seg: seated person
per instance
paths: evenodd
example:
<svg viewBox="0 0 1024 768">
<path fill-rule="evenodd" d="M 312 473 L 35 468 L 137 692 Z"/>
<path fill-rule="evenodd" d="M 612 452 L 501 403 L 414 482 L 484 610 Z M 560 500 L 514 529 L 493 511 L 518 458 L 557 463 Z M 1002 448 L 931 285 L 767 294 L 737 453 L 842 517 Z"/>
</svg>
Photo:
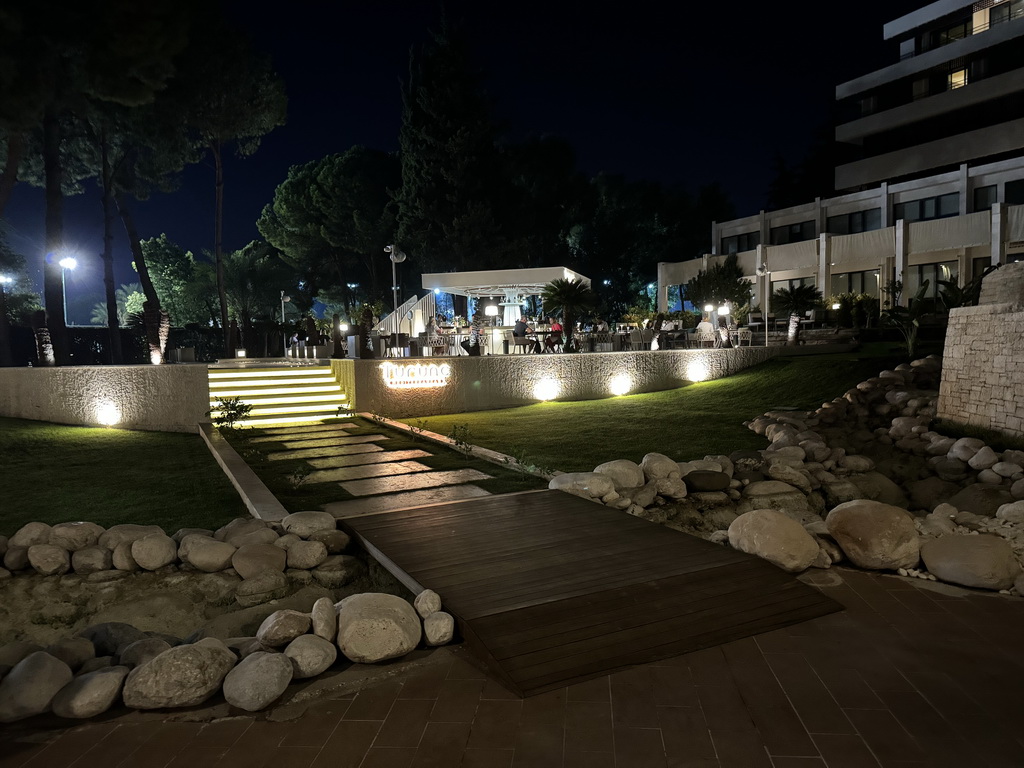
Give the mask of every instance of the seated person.
<svg viewBox="0 0 1024 768">
<path fill-rule="evenodd" d="M 534 339 L 527 339 L 527 334 L 534 334 L 534 329 L 529 326 L 524 318 L 520 317 L 513 327 L 513 338 L 516 343 L 520 343 L 525 342 L 532 345 L 532 351 L 538 353 L 542 351 L 539 342 Z"/>
<path fill-rule="evenodd" d="M 563 327 L 555 318 L 550 318 L 550 333 L 545 339 L 545 351 L 553 351 L 555 347 L 563 343 L 562 335 Z"/>
</svg>

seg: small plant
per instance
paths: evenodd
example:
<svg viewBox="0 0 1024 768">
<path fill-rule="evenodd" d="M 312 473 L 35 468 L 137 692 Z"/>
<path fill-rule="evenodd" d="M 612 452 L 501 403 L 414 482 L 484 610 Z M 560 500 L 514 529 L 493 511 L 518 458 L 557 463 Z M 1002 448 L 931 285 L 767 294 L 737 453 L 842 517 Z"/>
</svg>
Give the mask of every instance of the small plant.
<svg viewBox="0 0 1024 768">
<path fill-rule="evenodd" d="M 305 467 L 298 467 L 291 472 L 285 477 L 292 489 L 297 489 L 307 482 L 312 472 L 312 469 Z"/>
<path fill-rule="evenodd" d="M 909 303 L 908 307 L 899 306 L 899 301 L 903 286 L 901 282 L 890 283 L 886 290 L 892 303 L 880 313 L 883 324 L 895 327 L 901 332 L 904 337 L 908 359 L 914 359 L 917 347 L 917 338 L 921 320 L 930 308 L 928 302 L 924 300 L 929 286 L 929 280 L 925 280 Z"/>
<path fill-rule="evenodd" d="M 503 463 L 511 469 L 519 471 L 527 475 L 552 475 L 552 469 L 535 464 L 525 448 L 518 446 L 514 446 L 509 449 L 509 454 L 503 459 Z"/>
<path fill-rule="evenodd" d="M 378 412 L 374 411 L 370 415 L 372 420 L 378 423 L 382 424 L 388 420 L 386 416 Z"/>
<path fill-rule="evenodd" d="M 346 403 L 338 406 L 336 413 L 336 418 L 346 418 L 352 416 L 352 410 L 350 406 Z"/>
<path fill-rule="evenodd" d="M 217 398 L 215 407 L 207 412 L 207 416 L 212 416 L 213 422 L 217 427 L 232 430 L 240 428 L 238 424 L 248 418 L 252 410 L 252 405 L 244 402 L 240 397 Z"/>
<path fill-rule="evenodd" d="M 470 441 L 470 430 L 468 424 L 453 424 L 447 436 L 452 442 L 455 449 L 467 456 L 471 453 L 473 447 Z"/>
<path fill-rule="evenodd" d="M 426 419 L 417 419 L 415 422 L 409 425 L 410 432 L 414 437 L 414 439 L 422 439 L 422 435 L 427 429 L 428 423 Z"/>
</svg>

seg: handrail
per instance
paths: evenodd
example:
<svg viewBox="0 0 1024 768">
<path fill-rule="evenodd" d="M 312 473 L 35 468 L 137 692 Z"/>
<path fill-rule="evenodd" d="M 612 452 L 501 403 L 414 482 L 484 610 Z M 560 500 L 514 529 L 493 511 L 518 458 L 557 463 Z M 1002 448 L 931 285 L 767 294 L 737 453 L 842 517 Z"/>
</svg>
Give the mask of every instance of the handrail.
<svg viewBox="0 0 1024 768">
<path fill-rule="evenodd" d="M 903 54 L 898 58 L 901 62 L 928 51 L 935 50 L 949 44 L 965 39 L 969 36 L 978 34 L 988 30 L 994 25 L 990 21 L 975 25 L 972 24 L 970 34 L 963 37 L 947 39 L 919 52 L 913 51 Z M 1015 11 L 1011 10 L 1007 18 L 996 23 L 996 27 L 1000 24 L 1008 22 L 1024 16 L 1024 6 L 1020 9 Z"/>
</svg>

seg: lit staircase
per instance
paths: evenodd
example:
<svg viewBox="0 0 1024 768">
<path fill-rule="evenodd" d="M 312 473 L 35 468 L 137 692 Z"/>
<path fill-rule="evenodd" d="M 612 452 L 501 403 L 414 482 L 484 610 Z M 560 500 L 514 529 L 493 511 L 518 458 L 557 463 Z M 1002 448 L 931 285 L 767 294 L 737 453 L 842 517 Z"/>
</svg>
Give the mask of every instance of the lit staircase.
<svg viewBox="0 0 1024 768">
<path fill-rule="evenodd" d="M 240 426 L 257 426 L 316 421 L 347 415 L 338 409 L 346 404 L 346 397 L 329 365 L 303 365 L 299 366 L 233 367 L 211 367 L 208 372 L 210 396 L 211 418 L 219 416 L 217 409 L 219 399 L 238 397 L 253 407 L 247 419 L 236 423 Z"/>
</svg>

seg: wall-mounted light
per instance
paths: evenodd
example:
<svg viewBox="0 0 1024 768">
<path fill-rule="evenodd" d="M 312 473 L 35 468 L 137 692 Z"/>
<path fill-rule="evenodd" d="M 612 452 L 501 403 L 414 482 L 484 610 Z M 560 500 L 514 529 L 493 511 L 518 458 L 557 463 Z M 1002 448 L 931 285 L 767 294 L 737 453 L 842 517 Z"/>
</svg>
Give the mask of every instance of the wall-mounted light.
<svg viewBox="0 0 1024 768">
<path fill-rule="evenodd" d="M 340 331 L 343 333 L 347 332 L 349 329 L 349 324 L 347 323 L 341 323 L 339 327 Z"/>
<path fill-rule="evenodd" d="M 840 303 L 833 303 L 831 307 L 832 310 L 836 310 L 840 309 Z"/>
<path fill-rule="evenodd" d="M 560 394 L 560 384 L 556 379 L 546 378 L 537 382 L 534 386 L 533 393 L 535 398 L 542 401 L 547 401 L 555 399 Z"/>
<path fill-rule="evenodd" d="M 625 374 L 620 374 L 613 377 L 609 382 L 609 388 L 612 394 L 618 396 L 628 394 L 632 387 L 632 383 L 629 376 Z"/>
<path fill-rule="evenodd" d="M 707 380 L 709 376 L 709 371 L 706 364 L 701 361 L 692 361 L 687 367 L 687 380 L 694 382 L 701 382 Z"/>
<path fill-rule="evenodd" d="M 236 348 L 235 353 L 237 358 L 246 358 L 246 348 Z"/>
<path fill-rule="evenodd" d="M 103 400 L 97 403 L 95 414 L 96 421 L 100 424 L 108 427 L 113 426 L 119 423 L 121 419 L 121 415 L 118 407 L 111 400 Z"/>
</svg>

